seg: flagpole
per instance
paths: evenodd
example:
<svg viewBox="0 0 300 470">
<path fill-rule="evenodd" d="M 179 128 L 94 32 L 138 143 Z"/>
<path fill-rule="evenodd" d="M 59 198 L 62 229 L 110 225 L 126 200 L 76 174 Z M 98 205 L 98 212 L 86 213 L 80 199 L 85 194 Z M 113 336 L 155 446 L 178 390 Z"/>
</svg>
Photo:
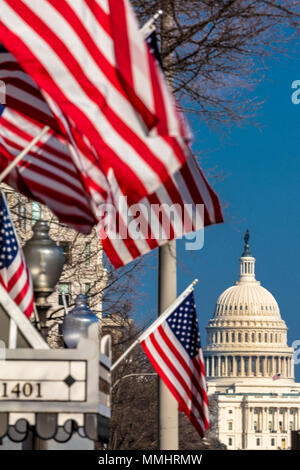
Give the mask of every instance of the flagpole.
<svg viewBox="0 0 300 470">
<path fill-rule="evenodd" d="M 179 428 L 178 405 L 177 401 L 164 382 L 160 377 L 158 380 L 158 448 L 161 450 L 178 450 L 179 446 Z M 158 261 L 158 302 L 159 312 L 162 312 L 170 306 L 175 300 L 177 296 L 177 277 L 176 240 L 173 240 L 159 248 Z M 170 0 L 165 0 L 161 3 L 164 13 L 161 17 L 161 51 L 163 52 L 168 49 L 168 43 L 172 35 L 172 30 L 174 26 L 174 22 Z M 165 70 L 172 68 L 173 60 L 173 53 L 164 57 L 163 64 Z M 166 77 L 171 90 L 173 87 L 173 82 L 171 76 Z"/>
<path fill-rule="evenodd" d="M 0 184 L 4 179 L 13 169 L 28 153 L 41 138 L 50 130 L 50 126 L 45 126 L 41 132 L 28 144 L 14 160 L 10 163 L 0 175 Z"/>
<path fill-rule="evenodd" d="M 195 284 L 199 281 L 196 278 L 170 306 L 150 325 L 132 344 L 116 361 L 111 367 L 109 371 L 113 371 L 118 364 L 124 359 L 135 346 L 141 342 L 155 330 L 173 311 L 177 308 L 193 289 Z"/>
<path fill-rule="evenodd" d="M 155 30 L 155 23 L 158 18 L 163 14 L 163 10 L 160 9 L 144 24 L 140 30 L 144 36 L 148 36 L 149 34 Z"/>
<path fill-rule="evenodd" d="M 179 444 L 178 406 L 177 401 L 161 378 L 159 376 L 158 383 L 158 437 L 160 450 L 178 450 Z M 162 312 L 170 306 L 176 298 L 177 292 L 176 257 L 176 240 L 172 241 L 163 246 L 159 247 L 158 262 L 158 304 L 159 312 Z"/>
</svg>

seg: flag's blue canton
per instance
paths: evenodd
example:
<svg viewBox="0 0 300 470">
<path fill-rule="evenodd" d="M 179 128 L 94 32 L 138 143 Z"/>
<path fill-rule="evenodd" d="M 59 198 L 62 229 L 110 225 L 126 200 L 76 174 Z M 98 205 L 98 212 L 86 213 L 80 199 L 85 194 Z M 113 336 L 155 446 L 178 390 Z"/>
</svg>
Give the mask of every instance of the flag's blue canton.
<svg viewBox="0 0 300 470">
<path fill-rule="evenodd" d="M 160 65 L 161 69 L 162 67 L 162 62 L 158 44 L 157 40 L 156 33 L 154 30 L 146 39 L 147 42 L 149 46 L 151 52 L 154 56 Z"/>
<path fill-rule="evenodd" d="M 200 340 L 200 336 L 193 292 L 191 292 L 172 314 L 168 317 L 167 321 L 169 326 L 172 330 L 175 335 L 191 358 L 195 357 L 198 353 L 201 347 Z"/>
<path fill-rule="evenodd" d="M 7 53 L 7 51 L 4 46 L 0 43 L 0 53 Z M 0 118 L 2 114 L 5 108 L 6 107 L 2 104 L 0 104 Z"/>
<path fill-rule="evenodd" d="M 18 244 L 16 238 L 10 219 L 4 199 L 1 196 L 0 217 L 0 269 L 8 268 L 15 258 L 18 252 Z"/>
</svg>

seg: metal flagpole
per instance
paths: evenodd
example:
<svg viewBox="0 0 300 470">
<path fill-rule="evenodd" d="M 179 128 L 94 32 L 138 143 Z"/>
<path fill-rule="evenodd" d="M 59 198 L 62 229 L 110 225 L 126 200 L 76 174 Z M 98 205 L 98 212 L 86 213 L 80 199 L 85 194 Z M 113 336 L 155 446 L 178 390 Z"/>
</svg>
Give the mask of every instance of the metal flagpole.
<svg viewBox="0 0 300 470">
<path fill-rule="evenodd" d="M 41 132 L 25 147 L 22 151 L 5 169 L 0 175 L 0 184 L 4 179 L 12 170 L 28 153 L 41 138 L 50 130 L 50 126 L 45 126 Z"/>
<path fill-rule="evenodd" d="M 182 293 L 172 304 L 168 306 L 164 312 L 146 329 L 132 344 L 116 361 L 111 367 L 110 370 L 114 370 L 117 365 L 125 358 L 134 347 L 142 341 L 154 331 L 182 302 L 188 295 L 192 291 L 194 286 L 198 281 L 196 278 Z"/>
<path fill-rule="evenodd" d="M 179 438 L 178 435 L 178 407 L 177 402 L 162 380 L 159 377 L 158 396 L 158 410 L 159 448 L 162 450 L 177 450 Z M 176 298 L 177 294 L 176 265 L 176 241 L 174 240 L 159 248 L 158 273 L 158 310 L 159 314 L 165 311 Z M 170 13 L 169 0 L 166 0 L 163 4 L 163 10 L 159 10 L 141 29 L 145 37 L 151 34 L 155 29 L 155 21 L 161 16 L 163 12 L 165 13 L 162 18 L 162 29 L 171 30 L 173 26 L 173 22 L 172 13 Z M 166 67 L 174 60 L 170 55 L 164 62 Z M 169 79 L 169 85 L 172 86 Z"/>
<path fill-rule="evenodd" d="M 179 444 L 179 438 L 178 403 L 161 378 L 159 378 L 158 385 L 158 437 L 160 450 L 178 450 Z M 173 240 L 159 248 L 158 263 L 158 304 L 159 312 L 163 312 L 176 298 L 177 294 L 176 248 L 176 240 Z M 170 6 L 170 0 L 164 0 L 162 3 L 164 14 L 161 18 L 161 25 L 162 37 L 170 38 L 172 29 L 174 25 L 172 10 Z M 165 69 L 168 70 L 168 67 L 172 67 L 173 59 L 173 55 L 169 53 L 169 56 L 165 57 L 163 63 Z M 168 46 L 168 38 L 161 41 L 161 47 L 162 53 Z M 172 89 L 173 85 L 171 76 L 167 77 L 169 85 Z"/>
<path fill-rule="evenodd" d="M 175 398 L 170 391 L 161 378 L 159 378 L 158 393 L 158 409 L 159 431 L 159 449 L 164 450 L 177 450 L 179 443 L 178 420 L 178 404 Z M 159 312 L 163 312 L 176 298 L 177 290 L 176 267 L 176 241 L 172 240 L 171 242 L 159 248 L 158 267 L 158 302 Z"/>
<path fill-rule="evenodd" d="M 155 23 L 158 18 L 163 14 L 163 10 L 160 9 L 144 24 L 140 30 L 144 36 L 145 37 L 146 37 L 152 33 L 155 29 Z"/>
</svg>

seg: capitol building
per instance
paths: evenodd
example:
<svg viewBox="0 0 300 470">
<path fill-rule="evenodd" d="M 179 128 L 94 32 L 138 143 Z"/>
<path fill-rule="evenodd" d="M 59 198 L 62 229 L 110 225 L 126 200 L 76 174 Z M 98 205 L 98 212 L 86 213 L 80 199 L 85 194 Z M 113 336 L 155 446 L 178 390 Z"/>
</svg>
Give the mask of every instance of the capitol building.
<svg viewBox="0 0 300 470">
<path fill-rule="evenodd" d="M 217 301 L 214 314 L 207 327 L 207 345 L 204 349 L 208 394 L 215 397 L 217 409 L 217 438 L 230 450 L 244 449 L 263 450 L 291 449 L 291 431 L 300 429 L 300 383 L 295 383 L 294 374 L 293 348 L 287 346 L 287 326 L 281 317 L 279 307 L 273 295 L 255 279 L 255 259 L 251 253 L 249 243 L 249 234 L 247 230 L 245 237 L 245 247 L 239 261 L 240 265 L 239 280 L 221 294 Z"/>
</svg>

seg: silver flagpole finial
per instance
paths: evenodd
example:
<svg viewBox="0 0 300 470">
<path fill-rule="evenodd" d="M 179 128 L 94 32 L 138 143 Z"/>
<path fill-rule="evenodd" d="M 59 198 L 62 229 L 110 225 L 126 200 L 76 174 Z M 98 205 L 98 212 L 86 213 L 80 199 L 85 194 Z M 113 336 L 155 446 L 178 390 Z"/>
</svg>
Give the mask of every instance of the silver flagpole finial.
<svg viewBox="0 0 300 470">
<path fill-rule="evenodd" d="M 160 9 L 144 24 L 140 30 L 143 34 L 145 38 L 146 37 L 152 33 L 155 29 L 155 25 L 154 24 L 157 19 L 163 14 L 163 10 Z"/>
</svg>

